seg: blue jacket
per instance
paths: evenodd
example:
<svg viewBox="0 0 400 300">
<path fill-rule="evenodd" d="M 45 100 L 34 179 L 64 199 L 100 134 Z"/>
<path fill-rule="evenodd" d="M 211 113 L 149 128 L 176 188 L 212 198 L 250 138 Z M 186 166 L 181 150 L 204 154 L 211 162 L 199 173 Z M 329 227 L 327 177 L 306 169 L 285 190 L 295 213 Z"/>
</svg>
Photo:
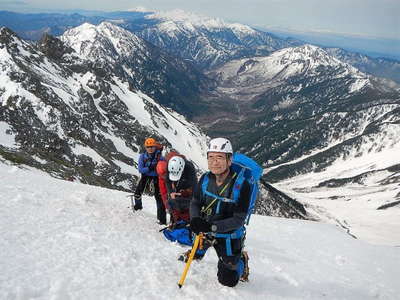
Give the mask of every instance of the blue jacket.
<svg viewBox="0 0 400 300">
<path fill-rule="evenodd" d="M 163 160 L 165 159 L 161 156 L 161 152 L 162 151 L 158 150 L 151 154 L 150 154 L 146 152 L 142 153 L 139 158 L 139 166 L 138 164 L 139 171 L 142 175 L 155 177 L 159 175 L 157 174 L 156 170 L 156 166 L 159 160 Z M 154 170 L 150 170 L 150 166 L 152 166 Z"/>
</svg>

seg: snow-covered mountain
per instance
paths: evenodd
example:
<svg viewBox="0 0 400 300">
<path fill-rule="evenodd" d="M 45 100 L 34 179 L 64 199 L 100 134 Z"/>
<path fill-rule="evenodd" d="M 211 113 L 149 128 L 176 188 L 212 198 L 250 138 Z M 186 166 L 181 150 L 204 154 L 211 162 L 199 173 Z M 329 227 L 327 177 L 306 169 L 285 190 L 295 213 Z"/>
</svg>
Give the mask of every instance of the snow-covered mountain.
<svg viewBox="0 0 400 300">
<path fill-rule="evenodd" d="M 187 59 L 203 69 L 208 69 L 236 58 L 259 55 L 266 55 L 278 49 L 301 44 L 301 42 L 289 39 L 284 40 L 267 33 L 252 28 L 246 25 L 235 23 L 227 23 L 219 19 L 215 19 L 201 16 L 179 10 L 160 12 L 148 15 L 143 18 L 148 21 L 127 22 L 120 25 L 126 28 L 152 43 L 174 55 Z"/>
<path fill-rule="evenodd" d="M 74 49 L 81 58 L 92 61 L 97 69 L 107 77 L 108 73 L 127 81 L 133 89 L 140 90 L 160 103 L 177 111 L 188 115 L 194 112 L 200 101 L 199 94 L 208 88 L 212 83 L 200 72 L 189 63 L 165 53 L 158 48 L 123 28 L 107 22 L 103 22 L 97 26 L 86 23 L 78 27 L 66 31 L 60 38 L 64 43 Z"/>
<path fill-rule="evenodd" d="M 93 66 L 91 61 L 78 56 L 71 48 L 66 47 L 58 40 L 47 36 L 40 44 L 40 49 L 20 39 L 12 31 L 1 27 L 0 36 L 0 153 L 3 159 L 36 167 L 47 171 L 55 176 L 109 187 L 129 189 L 136 180 L 138 158 L 144 138 L 153 136 L 160 140 L 167 148 L 173 147 L 192 159 L 199 168 L 205 168 L 204 154 L 206 145 L 206 137 L 197 126 L 188 122 L 183 116 L 160 105 L 141 91 L 131 89 L 128 82 L 113 73 L 103 73 Z"/>
<path fill-rule="evenodd" d="M 356 137 L 368 129 L 365 133 L 373 131 L 373 123 L 385 122 L 387 117 L 395 123 L 400 94 L 398 85 L 370 76 L 331 56 L 324 50 L 315 46 L 306 45 L 279 50 L 266 57 L 257 57 L 232 61 L 209 73 L 219 81 L 216 91 L 220 98 L 231 98 L 234 106 L 238 106 L 237 111 L 230 116 L 230 120 L 214 120 L 210 124 L 218 130 L 224 127 L 229 131 L 233 128 L 223 122 L 244 124 L 243 129 L 248 133 L 240 132 L 242 140 L 241 146 L 247 149 L 254 156 L 271 166 L 295 160 L 314 148 L 321 148 Z"/>
<path fill-rule="evenodd" d="M 325 51 L 318 47 L 310 45 L 301 46 L 279 50 L 266 57 L 256 57 L 234 60 L 210 72 L 209 75 L 216 78 L 219 82 L 218 87 L 223 93 L 229 94 L 241 101 L 246 100 L 250 100 L 264 93 L 272 88 L 282 86 L 289 92 L 291 88 L 298 92 L 305 88 L 309 79 L 314 84 L 325 81 L 326 78 L 347 79 L 346 83 L 349 87 L 348 92 L 354 92 L 363 87 L 369 83 L 368 77 L 353 67 L 331 56 Z M 305 85 L 293 86 L 292 82 L 294 78 L 301 78 L 305 83 Z M 347 80 L 352 80 L 349 85 Z"/>
<path fill-rule="evenodd" d="M 133 214 L 126 193 L 113 190 L 54 179 L 36 170 L 24 170 L 0 163 L 0 177 L 2 181 L 0 192 L 0 226 L 2 234 L 0 241 L 0 299 L 220 299 L 307 299 L 311 300 L 330 299 L 370 300 L 375 299 L 397 300 L 400 290 L 398 280 L 400 273 L 400 248 L 374 245 L 354 239 L 333 225 L 312 222 L 260 216 L 253 216 L 247 230 L 246 249 L 249 253 L 250 281 L 233 288 L 223 287 L 218 283 L 216 273 L 217 257 L 211 248 L 202 261 L 192 263 L 183 288 L 179 289 L 177 284 L 185 265 L 177 260 L 177 256 L 189 248 L 167 241 L 159 231 L 160 227 L 156 223 L 154 199 L 144 197 L 144 210 Z M 398 232 L 393 232 L 392 237 L 398 241 Z"/>
</svg>

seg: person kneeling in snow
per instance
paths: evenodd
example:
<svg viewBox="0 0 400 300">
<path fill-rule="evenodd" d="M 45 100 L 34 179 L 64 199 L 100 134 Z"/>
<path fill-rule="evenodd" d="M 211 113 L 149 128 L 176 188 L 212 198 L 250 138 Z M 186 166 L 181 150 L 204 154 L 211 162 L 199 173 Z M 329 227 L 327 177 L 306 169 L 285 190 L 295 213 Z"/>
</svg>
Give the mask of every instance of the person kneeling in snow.
<svg viewBox="0 0 400 300">
<path fill-rule="evenodd" d="M 245 180 L 241 187 L 238 202 L 228 201 L 233 198 L 232 194 L 235 181 L 236 173 L 231 169 L 233 152 L 232 146 L 229 140 L 222 138 L 211 139 L 207 153 L 208 167 L 210 171 L 205 174 L 201 177 L 196 189 L 191 203 L 190 210 L 191 219 L 190 228 L 195 234 L 204 233 L 215 237 L 215 242 L 212 244 L 216 252 L 219 259 L 218 264 L 218 279 L 221 284 L 227 286 L 232 287 L 236 286 L 239 281 L 247 281 L 249 273 L 247 252 L 243 251 L 245 235 L 244 225 L 248 210 L 250 201 L 250 186 Z"/>
<path fill-rule="evenodd" d="M 168 164 L 168 176 L 166 182 L 168 201 L 168 207 L 172 215 L 174 224 L 180 221 L 189 222 L 189 209 L 192 196 L 193 190 L 197 183 L 196 171 L 192 163 L 179 154 L 169 159 Z"/>
<path fill-rule="evenodd" d="M 189 209 L 192 196 L 192 192 L 197 183 L 196 171 L 192 163 L 186 160 L 184 156 L 174 151 L 166 154 L 166 159 L 168 162 L 168 172 L 165 180 L 167 191 L 166 195 L 167 199 L 167 203 L 166 206 L 171 215 L 171 223 L 167 228 L 163 229 L 163 233 L 166 238 L 171 241 L 190 246 L 193 244 L 192 235 L 188 227 L 190 217 L 189 216 Z"/>
</svg>

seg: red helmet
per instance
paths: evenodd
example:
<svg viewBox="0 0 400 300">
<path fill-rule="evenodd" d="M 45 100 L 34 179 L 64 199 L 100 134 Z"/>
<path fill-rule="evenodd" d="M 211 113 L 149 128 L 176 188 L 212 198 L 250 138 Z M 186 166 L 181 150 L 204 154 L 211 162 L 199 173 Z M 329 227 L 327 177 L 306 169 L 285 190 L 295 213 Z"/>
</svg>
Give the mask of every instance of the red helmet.
<svg viewBox="0 0 400 300">
<path fill-rule="evenodd" d="M 167 162 L 165 161 L 160 161 L 157 163 L 156 170 L 157 174 L 160 176 L 166 176 L 167 172 Z"/>
</svg>

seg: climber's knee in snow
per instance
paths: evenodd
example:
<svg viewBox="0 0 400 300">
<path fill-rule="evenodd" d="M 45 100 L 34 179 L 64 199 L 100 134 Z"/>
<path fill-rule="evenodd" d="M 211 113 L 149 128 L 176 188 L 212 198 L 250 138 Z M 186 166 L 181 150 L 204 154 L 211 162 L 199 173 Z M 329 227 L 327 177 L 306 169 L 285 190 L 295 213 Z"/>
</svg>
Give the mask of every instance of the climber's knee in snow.
<svg viewBox="0 0 400 300">
<path fill-rule="evenodd" d="M 239 281 L 239 277 L 237 271 L 233 268 L 229 268 L 220 260 L 218 264 L 218 270 L 217 277 L 218 275 L 218 280 L 221 284 L 225 286 L 232 287 L 236 286 Z"/>
</svg>

